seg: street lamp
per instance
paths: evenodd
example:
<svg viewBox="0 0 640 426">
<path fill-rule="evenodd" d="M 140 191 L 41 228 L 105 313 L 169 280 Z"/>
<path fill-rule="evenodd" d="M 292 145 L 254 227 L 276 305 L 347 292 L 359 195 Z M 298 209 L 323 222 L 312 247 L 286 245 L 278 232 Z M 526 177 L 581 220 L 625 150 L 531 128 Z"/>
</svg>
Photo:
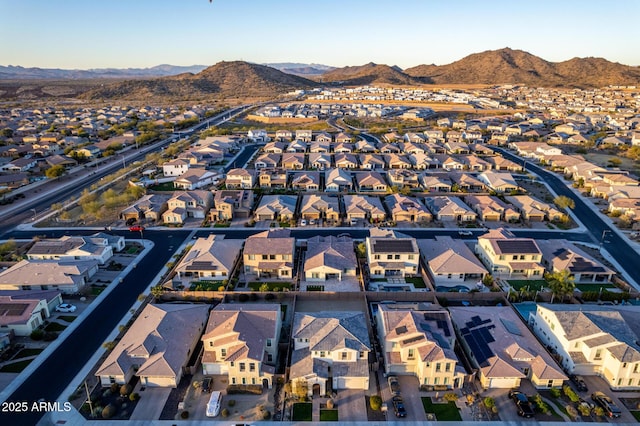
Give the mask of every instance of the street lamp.
<svg viewBox="0 0 640 426">
<path fill-rule="evenodd" d="M 33 208 L 29 210 L 33 212 L 33 219 L 31 220 L 35 221 L 36 217 L 36 213 L 37 213 L 35 208 Z"/>
</svg>

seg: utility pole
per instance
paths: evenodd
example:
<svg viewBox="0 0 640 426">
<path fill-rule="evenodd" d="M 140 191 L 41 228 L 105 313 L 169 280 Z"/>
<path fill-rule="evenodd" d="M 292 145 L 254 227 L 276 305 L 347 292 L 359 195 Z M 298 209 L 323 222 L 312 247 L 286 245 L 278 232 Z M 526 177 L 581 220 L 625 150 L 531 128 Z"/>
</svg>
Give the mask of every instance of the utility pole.
<svg viewBox="0 0 640 426">
<path fill-rule="evenodd" d="M 94 412 L 87 383 L 86 379 L 84 382 L 87 399 L 87 402 L 89 405 L 92 419 L 94 416 Z"/>
</svg>

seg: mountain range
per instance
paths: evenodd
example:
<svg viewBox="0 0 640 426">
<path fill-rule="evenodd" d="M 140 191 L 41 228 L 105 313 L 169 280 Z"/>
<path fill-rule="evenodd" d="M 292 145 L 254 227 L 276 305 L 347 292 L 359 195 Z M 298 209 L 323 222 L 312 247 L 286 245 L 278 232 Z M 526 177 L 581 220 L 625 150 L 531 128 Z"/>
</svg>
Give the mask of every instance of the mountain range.
<svg viewBox="0 0 640 426">
<path fill-rule="evenodd" d="M 175 75 L 183 73 L 197 73 L 208 67 L 204 65 L 178 66 L 163 64 L 148 68 L 127 68 L 123 69 L 113 68 L 105 68 L 81 70 L 75 69 L 41 68 L 35 67 L 26 68 L 21 66 L 0 66 L 0 79 L 76 79 L 139 78 L 159 77 Z"/>
</svg>

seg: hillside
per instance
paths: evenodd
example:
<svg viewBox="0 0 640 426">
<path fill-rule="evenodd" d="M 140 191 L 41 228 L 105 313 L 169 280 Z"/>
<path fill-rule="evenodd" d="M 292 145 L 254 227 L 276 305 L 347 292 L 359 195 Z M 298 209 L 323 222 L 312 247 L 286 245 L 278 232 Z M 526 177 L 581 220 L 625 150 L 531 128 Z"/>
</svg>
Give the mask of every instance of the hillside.
<svg viewBox="0 0 640 426">
<path fill-rule="evenodd" d="M 266 66 L 239 61 L 232 62 L 221 62 L 196 74 L 187 73 L 175 76 L 146 80 L 131 80 L 106 86 L 86 93 L 84 97 L 90 99 L 142 99 L 152 97 L 194 99 L 211 96 L 242 98 L 263 97 L 271 97 L 298 89 L 308 88 L 316 84 L 304 78 L 284 73 L 278 70 Z"/>
<path fill-rule="evenodd" d="M 423 80 L 415 78 L 404 73 L 398 67 L 371 63 L 360 66 L 351 66 L 340 68 L 324 73 L 319 79 L 323 82 L 331 82 L 340 83 L 346 85 L 364 85 L 379 84 L 402 85 L 410 85 L 421 84 Z"/>
<path fill-rule="evenodd" d="M 27 80 L 55 79 L 59 80 L 68 79 L 95 79 L 112 78 L 116 79 L 131 78 L 141 78 L 158 77 L 176 75 L 187 72 L 196 73 L 201 71 L 207 67 L 202 65 L 184 66 L 178 66 L 163 64 L 148 68 L 128 68 L 124 69 L 108 68 L 103 68 L 83 70 L 73 69 L 42 68 L 32 67 L 28 68 L 19 66 L 4 66 L 0 65 L 0 79 Z"/>
<path fill-rule="evenodd" d="M 460 60 L 447 65 L 440 66 L 432 65 L 421 65 L 406 69 L 405 73 L 412 77 L 437 84 L 493 84 L 514 83 L 534 86 L 597 87 L 605 86 L 611 84 L 638 84 L 640 80 L 640 68 L 615 63 L 599 58 L 575 58 L 568 61 L 557 63 L 550 62 L 524 51 L 506 48 L 498 50 L 472 54 Z"/>
</svg>

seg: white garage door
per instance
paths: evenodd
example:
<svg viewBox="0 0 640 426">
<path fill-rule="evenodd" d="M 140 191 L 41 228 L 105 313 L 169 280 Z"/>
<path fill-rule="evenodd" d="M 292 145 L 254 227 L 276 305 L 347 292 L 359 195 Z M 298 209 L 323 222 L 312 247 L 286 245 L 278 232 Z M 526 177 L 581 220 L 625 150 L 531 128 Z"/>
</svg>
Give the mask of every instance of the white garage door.
<svg viewBox="0 0 640 426">
<path fill-rule="evenodd" d="M 342 378 L 337 378 L 336 385 L 336 389 L 367 389 L 368 387 L 367 378 L 346 378 L 340 377 Z"/>
<path fill-rule="evenodd" d="M 513 388 L 517 387 L 517 379 L 509 378 L 493 378 L 495 379 L 491 379 L 490 388 Z"/>
</svg>

